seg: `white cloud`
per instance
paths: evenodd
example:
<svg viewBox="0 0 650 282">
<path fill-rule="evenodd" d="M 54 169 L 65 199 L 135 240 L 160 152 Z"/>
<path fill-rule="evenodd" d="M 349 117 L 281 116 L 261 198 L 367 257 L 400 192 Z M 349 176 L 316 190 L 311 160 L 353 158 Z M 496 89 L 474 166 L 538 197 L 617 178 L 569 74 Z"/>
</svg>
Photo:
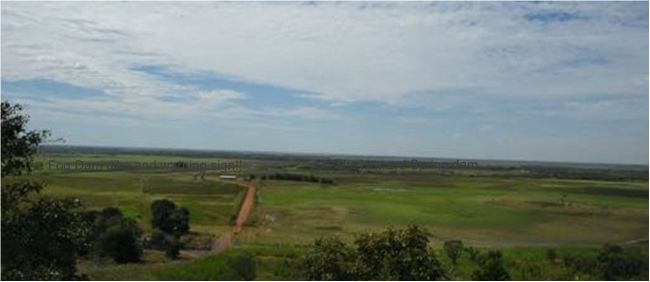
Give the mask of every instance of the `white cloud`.
<svg viewBox="0 0 650 282">
<path fill-rule="evenodd" d="M 205 122 L 222 121 L 242 121 L 252 127 L 302 132 L 310 126 L 297 126 L 293 119 L 305 122 L 329 121 L 332 125 L 345 118 L 345 124 L 367 131 L 364 121 L 348 122 L 355 116 L 369 121 L 385 112 L 396 114 L 395 119 L 406 127 L 413 125 L 451 128 L 441 140 L 451 140 L 450 151 L 477 148 L 476 144 L 460 144 L 479 129 L 479 133 L 510 130 L 527 127 L 517 118 L 546 121 L 554 118 L 564 121 L 609 121 L 634 120 L 631 127 L 639 128 L 634 136 L 612 147 L 627 149 L 622 144 L 647 144 L 647 137 L 648 48 L 647 3 L 423 3 L 306 3 L 122 2 L 3 2 L 2 7 L 2 79 L 7 81 L 40 78 L 53 80 L 105 91 L 107 96 L 79 99 L 56 97 L 28 101 L 42 117 L 77 119 L 80 115 L 99 122 L 103 119 L 119 125 L 125 118 L 146 125 L 163 124 L 169 121 Z M 272 105 L 256 104 L 254 95 L 227 89 L 210 91 L 135 70 L 141 66 L 161 66 L 174 73 L 206 73 L 305 91 L 300 96 L 314 98 L 313 104 Z M 350 114 L 356 102 L 366 102 L 376 108 L 375 115 L 364 116 L 364 110 Z M 603 139 L 606 145 L 619 138 L 600 131 L 593 139 Z M 367 135 L 379 140 L 392 133 L 372 135 L 362 132 L 354 138 Z M 630 157 L 647 148 L 636 147 L 627 151 Z M 445 150 L 427 148 L 427 142 L 417 145 L 425 151 Z M 575 141 L 553 143 L 558 148 Z M 373 146 L 357 141 L 360 149 Z M 389 147 L 397 142 L 382 141 Z M 492 147 L 476 153 L 495 151 Z M 405 108 L 422 110 L 405 112 Z M 546 127 L 562 127 L 548 123 Z"/>
<path fill-rule="evenodd" d="M 244 79 L 311 91 L 323 98 L 334 102 L 367 101 L 391 102 L 407 97 L 410 92 L 425 90 L 444 92 L 459 87 L 479 89 L 484 95 L 550 97 L 578 97 L 600 92 L 624 95 L 637 95 L 648 86 L 647 81 L 639 81 L 639 77 L 647 77 L 647 28 L 629 27 L 620 22 L 632 16 L 630 9 L 611 9 L 607 3 L 565 4 L 495 3 L 403 3 L 397 4 L 323 3 L 312 6 L 299 3 L 172 3 L 105 3 L 4 3 L 3 8 L 3 54 L 5 79 L 13 79 L 44 76 L 74 83 L 106 89 L 115 94 L 151 96 L 179 87 L 128 69 L 134 66 L 146 64 L 168 65 L 179 71 L 208 71 L 227 74 Z M 547 24 L 532 23 L 525 20 L 526 13 L 558 10 L 579 14 L 587 19 Z M 598 64 L 601 57 L 607 61 L 607 67 Z"/>
</svg>

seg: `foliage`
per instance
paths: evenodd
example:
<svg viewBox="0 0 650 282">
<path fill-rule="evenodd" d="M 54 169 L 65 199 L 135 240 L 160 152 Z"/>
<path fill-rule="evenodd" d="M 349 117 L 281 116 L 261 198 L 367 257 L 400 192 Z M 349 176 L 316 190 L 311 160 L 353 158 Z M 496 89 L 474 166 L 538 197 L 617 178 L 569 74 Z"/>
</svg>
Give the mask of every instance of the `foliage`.
<svg viewBox="0 0 650 282">
<path fill-rule="evenodd" d="M 305 279 L 310 280 L 436 280 L 446 277 L 436 257 L 428 248 L 429 234 L 425 231 L 416 226 L 410 226 L 406 229 L 389 229 L 379 234 L 373 233 L 363 234 L 356 239 L 353 247 L 348 247 L 338 239 L 317 240 L 307 254 L 302 260 L 300 268 L 304 271 Z"/>
<path fill-rule="evenodd" d="M 308 175 L 288 173 L 272 173 L 274 174 L 263 175 L 261 179 L 264 180 L 268 179 L 271 180 L 282 180 L 295 181 L 310 182 L 326 184 L 334 184 L 333 180 L 329 178 L 317 177 L 313 175 Z"/>
<path fill-rule="evenodd" d="M 138 262 L 142 253 L 142 249 L 139 240 L 141 233 L 137 225 L 132 219 L 122 218 L 118 224 L 112 225 L 106 230 L 106 233 L 101 236 L 99 240 L 99 245 L 100 255 L 110 257 L 117 263 Z"/>
<path fill-rule="evenodd" d="M 647 267 L 647 263 L 644 263 L 644 257 L 639 248 L 626 248 L 616 245 L 605 244 L 602 248 L 597 258 L 598 266 L 599 269 L 602 273 L 602 278 L 606 280 L 637 280 L 645 267 Z"/>
<path fill-rule="evenodd" d="M 76 261 L 78 256 L 86 251 L 89 229 L 78 209 L 80 205 L 78 200 L 65 199 L 61 200 L 42 197 L 33 197 L 43 189 L 42 183 L 23 178 L 14 178 L 17 176 L 30 173 L 32 166 L 32 156 L 37 150 L 38 146 L 48 135 L 47 131 L 26 131 L 25 127 L 29 119 L 27 115 L 23 114 L 21 106 L 2 102 L 1 108 L 2 178 L 2 215 L 1 219 L 2 243 L 2 280 L 66 280 L 81 279 L 76 273 Z"/>
<path fill-rule="evenodd" d="M 231 270 L 232 270 L 240 277 L 244 280 L 249 280 L 247 281 L 255 280 L 256 276 L 256 267 L 255 256 L 250 253 L 246 252 L 237 252 L 232 254 L 232 255 L 227 262 L 227 264 Z"/>
<path fill-rule="evenodd" d="M 253 255 L 241 250 L 229 250 L 219 255 L 207 257 L 193 261 L 187 264 L 181 264 L 154 271 L 154 274 L 158 280 L 254 280 L 256 276 L 256 261 Z"/>
<path fill-rule="evenodd" d="M 304 271 L 304 280 L 325 280 L 329 281 L 338 280 L 356 280 L 357 276 L 354 269 L 355 261 L 358 259 L 354 250 L 346 245 L 338 239 L 329 238 L 327 239 L 317 239 L 314 243 L 311 249 L 302 260 L 299 268 Z"/>
<path fill-rule="evenodd" d="M 501 251 L 489 251 L 486 255 L 482 255 L 479 260 L 479 268 L 472 275 L 472 280 L 495 281 L 501 281 L 510 280 L 510 276 L 505 268 L 503 259 Z"/>
<path fill-rule="evenodd" d="M 147 247 L 150 248 L 157 250 L 164 250 L 166 246 L 167 242 L 169 236 L 165 233 L 157 229 L 153 229 L 150 237 L 148 241 L 147 242 Z"/>
<path fill-rule="evenodd" d="M 557 253 L 555 249 L 551 248 L 549 248 L 548 250 L 547 248 L 546 257 L 547 259 L 552 262 L 556 260 L 557 258 Z"/>
<path fill-rule="evenodd" d="M 18 104 L 12 105 L 4 100 L 1 104 L 1 133 L 2 137 L 1 146 L 2 157 L 1 162 L 1 174 L 3 177 L 9 175 L 19 175 L 31 172 L 32 164 L 32 157 L 36 152 L 40 143 L 46 139 L 49 135 L 49 131 L 26 131 L 25 127 L 29 119 L 28 115 L 22 113 L 23 107 Z"/>
<path fill-rule="evenodd" d="M 160 230 L 169 234 L 178 235 L 189 233 L 189 211 L 185 208 L 177 208 L 175 204 L 171 201 L 166 199 L 155 200 L 151 205 L 152 219 L 151 218 L 152 227 Z"/>
<path fill-rule="evenodd" d="M 182 244 L 177 237 L 168 237 L 166 241 L 165 248 L 165 256 L 171 259 L 176 259 L 179 257 L 180 251 L 182 247 Z"/>
<path fill-rule="evenodd" d="M 18 211 L 13 207 L 1 207 L 13 211 L 2 214 L 2 280 L 69 280 L 77 278 L 75 265 L 78 255 L 84 251 L 88 229 L 83 223 L 81 215 L 76 210 L 79 204 L 71 200 L 59 200 L 44 198 L 30 202 L 25 211 Z"/>
<path fill-rule="evenodd" d="M 480 259 L 480 253 L 476 248 L 472 247 L 467 247 L 463 250 L 468 253 L 469 259 L 473 262 L 478 264 Z"/>
<path fill-rule="evenodd" d="M 122 213 L 118 208 L 112 207 L 108 207 L 97 213 L 90 213 L 87 217 L 91 220 L 94 216 L 91 236 L 91 240 L 95 254 L 101 257 L 111 257 L 116 263 L 138 262 L 142 253 L 141 237 L 142 233 L 134 220 L 124 217 Z"/>
<path fill-rule="evenodd" d="M 464 247 L 462 241 L 458 240 L 449 240 L 451 241 L 446 241 L 443 246 L 444 249 L 447 255 L 450 259 L 452 261 L 453 265 L 457 265 L 458 260 L 460 257 L 462 253 Z"/>
</svg>

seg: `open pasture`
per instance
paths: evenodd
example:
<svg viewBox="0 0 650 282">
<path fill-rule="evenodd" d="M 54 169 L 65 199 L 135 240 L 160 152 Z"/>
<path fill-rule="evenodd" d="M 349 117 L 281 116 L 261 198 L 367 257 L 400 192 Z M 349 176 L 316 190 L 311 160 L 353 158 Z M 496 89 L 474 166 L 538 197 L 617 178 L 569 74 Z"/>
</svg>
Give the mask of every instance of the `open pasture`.
<svg viewBox="0 0 650 282">
<path fill-rule="evenodd" d="M 257 200 L 252 215 L 237 239 L 243 250 L 253 252 L 258 263 L 258 279 L 290 279 L 294 276 L 290 263 L 304 251 L 305 246 L 320 237 L 337 236 L 349 242 L 362 232 L 381 231 L 389 227 L 403 227 L 409 224 L 420 224 L 432 233 L 431 247 L 440 248 L 445 240 L 463 240 L 466 246 L 502 249 L 515 270 L 521 264 L 538 263 L 549 247 L 562 253 L 593 254 L 603 243 L 634 244 L 648 244 L 648 181 L 643 179 L 620 181 L 529 177 L 527 173 L 488 169 L 446 170 L 441 169 L 401 170 L 399 174 L 392 168 L 378 172 L 300 166 L 302 160 L 285 160 L 281 159 L 244 159 L 237 173 L 241 177 L 255 175 L 253 182 L 258 189 Z M 230 228 L 229 221 L 243 188 L 219 180 L 220 171 L 206 171 L 201 179 L 197 170 L 173 170 L 151 169 L 95 171 L 43 169 L 34 172 L 35 177 L 47 183 L 43 193 L 54 196 L 79 198 L 87 209 L 99 209 L 109 206 L 118 206 L 128 216 L 136 219 L 145 232 L 150 232 L 150 203 L 156 199 L 167 198 L 190 210 L 190 230 L 204 236 L 217 236 Z M 81 263 L 80 268 L 95 279 L 120 279 L 116 273 L 147 279 L 174 278 L 176 271 L 186 272 L 202 266 L 222 263 L 214 259 L 203 259 L 179 266 L 145 258 L 145 263 L 132 265 Z M 190 157 L 159 155 L 125 155 L 79 154 L 71 155 L 39 155 L 38 160 L 53 160 L 62 162 L 70 159 L 168 162 L 197 160 Z M 282 172 L 331 178 L 335 184 L 331 185 L 311 182 L 261 179 L 264 173 Z M 458 274 L 470 275 L 469 262 L 462 263 Z M 558 263 L 543 262 L 545 269 L 562 269 Z M 235 159 L 204 157 L 200 161 L 231 161 Z M 525 272 L 513 273 L 513 278 L 526 279 Z M 205 279 L 219 279 L 218 273 L 207 273 Z"/>
</svg>

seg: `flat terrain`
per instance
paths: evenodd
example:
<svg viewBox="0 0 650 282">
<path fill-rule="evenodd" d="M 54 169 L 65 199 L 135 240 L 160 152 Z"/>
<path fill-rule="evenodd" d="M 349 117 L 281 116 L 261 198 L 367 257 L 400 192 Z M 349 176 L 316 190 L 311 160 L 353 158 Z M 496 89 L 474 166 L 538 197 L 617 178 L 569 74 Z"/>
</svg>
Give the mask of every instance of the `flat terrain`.
<svg viewBox="0 0 650 282">
<path fill-rule="evenodd" d="M 286 257 L 293 258 L 317 237 L 338 236 L 350 241 L 359 232 L 380 231 L 390 226 L 397 227 L 413 224 L 424 225 L 433 235 L 432 247 L 440 247 L 445 240 L 459 239 L 471 246 L 504 249 L 507 257 L 528 257 L 543 256 L 546 247 L 580 253 L 589 252 L 606 242 L 648 244 L 648 180 L 627 180 L 623 181 L 567 179 L 548 177 L 532 177 L 515 172 L 505 173 L 501 170 L 390 169 L 352 170 L 306 167 L 298 160 L 244 159 L 237 175 L 255 174 L 254 184 L 257 188 L 257 198 L 251 215 L 236 239 L 243 249 L 250 250 L 258 255 L 258 279 L 290 279 L 290 273 L 282 273 Z M 219 181 L 220 171 L 208 171 L 201 176 L 198 171 L 150 169 L 119 171 L 89 171 L 53 169 L 46 166 L 34 174 L 47 183 L 44 194 L 79 198 L 87 209 L 99 209 L 109 206 L 118 206 L 130 217 L 135 218 L 146 232 L 150 231 L 150 204 L 154 199 L 167 198 L 190 210 L 191 230 L 198 235 L 215 238 L 230 231 L 230 217 L 238 212 L 237 202 L 246 190 L 238 185 Z M 154 252 L 147 252 L 149 264 L 105 266 L 83 261 L 81 268 L 90 274 L 91 278 L 120 279 L 129 277 L 115 277 L 117 268 L 124 274 L 143 279 L 161 279 L 155 273 L 169 273 L 169 265 Z M 236 161 L 228 158 L 194 158 L 179 156 L 153 155 L 52 154 L 38 156 L 37 162 L 82 160 L 158 161 L 204 161 Z M 260 176 L 269 171 L 311 175 L 333 179 L 334 184 L 279 180 L 260 180 Z M 191 252 L 184 252 L 186 260 Z"/>
</svg>

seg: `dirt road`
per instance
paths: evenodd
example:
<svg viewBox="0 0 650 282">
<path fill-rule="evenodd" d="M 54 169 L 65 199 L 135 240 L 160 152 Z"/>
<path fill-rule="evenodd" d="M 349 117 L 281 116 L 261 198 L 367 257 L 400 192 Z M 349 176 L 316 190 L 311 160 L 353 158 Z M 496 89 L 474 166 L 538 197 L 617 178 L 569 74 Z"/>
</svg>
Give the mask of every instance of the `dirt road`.
<svg viewBox="0 0 650 282">
<path fill-rule="evenodd" d="M 251 213 L 254 206 L 256 194 L 256 189 L 254 185 L 248 184 L 245 198 L 242 204 L 237 217 L 236 224 L 227 232 L 217 239 L 213 245 L 212 249 L 212 253 L 220 253 L 224 251 L 230 247 L 235 236 L 241 232 L 243 224 L 245 223 Z"/>
</svg>

